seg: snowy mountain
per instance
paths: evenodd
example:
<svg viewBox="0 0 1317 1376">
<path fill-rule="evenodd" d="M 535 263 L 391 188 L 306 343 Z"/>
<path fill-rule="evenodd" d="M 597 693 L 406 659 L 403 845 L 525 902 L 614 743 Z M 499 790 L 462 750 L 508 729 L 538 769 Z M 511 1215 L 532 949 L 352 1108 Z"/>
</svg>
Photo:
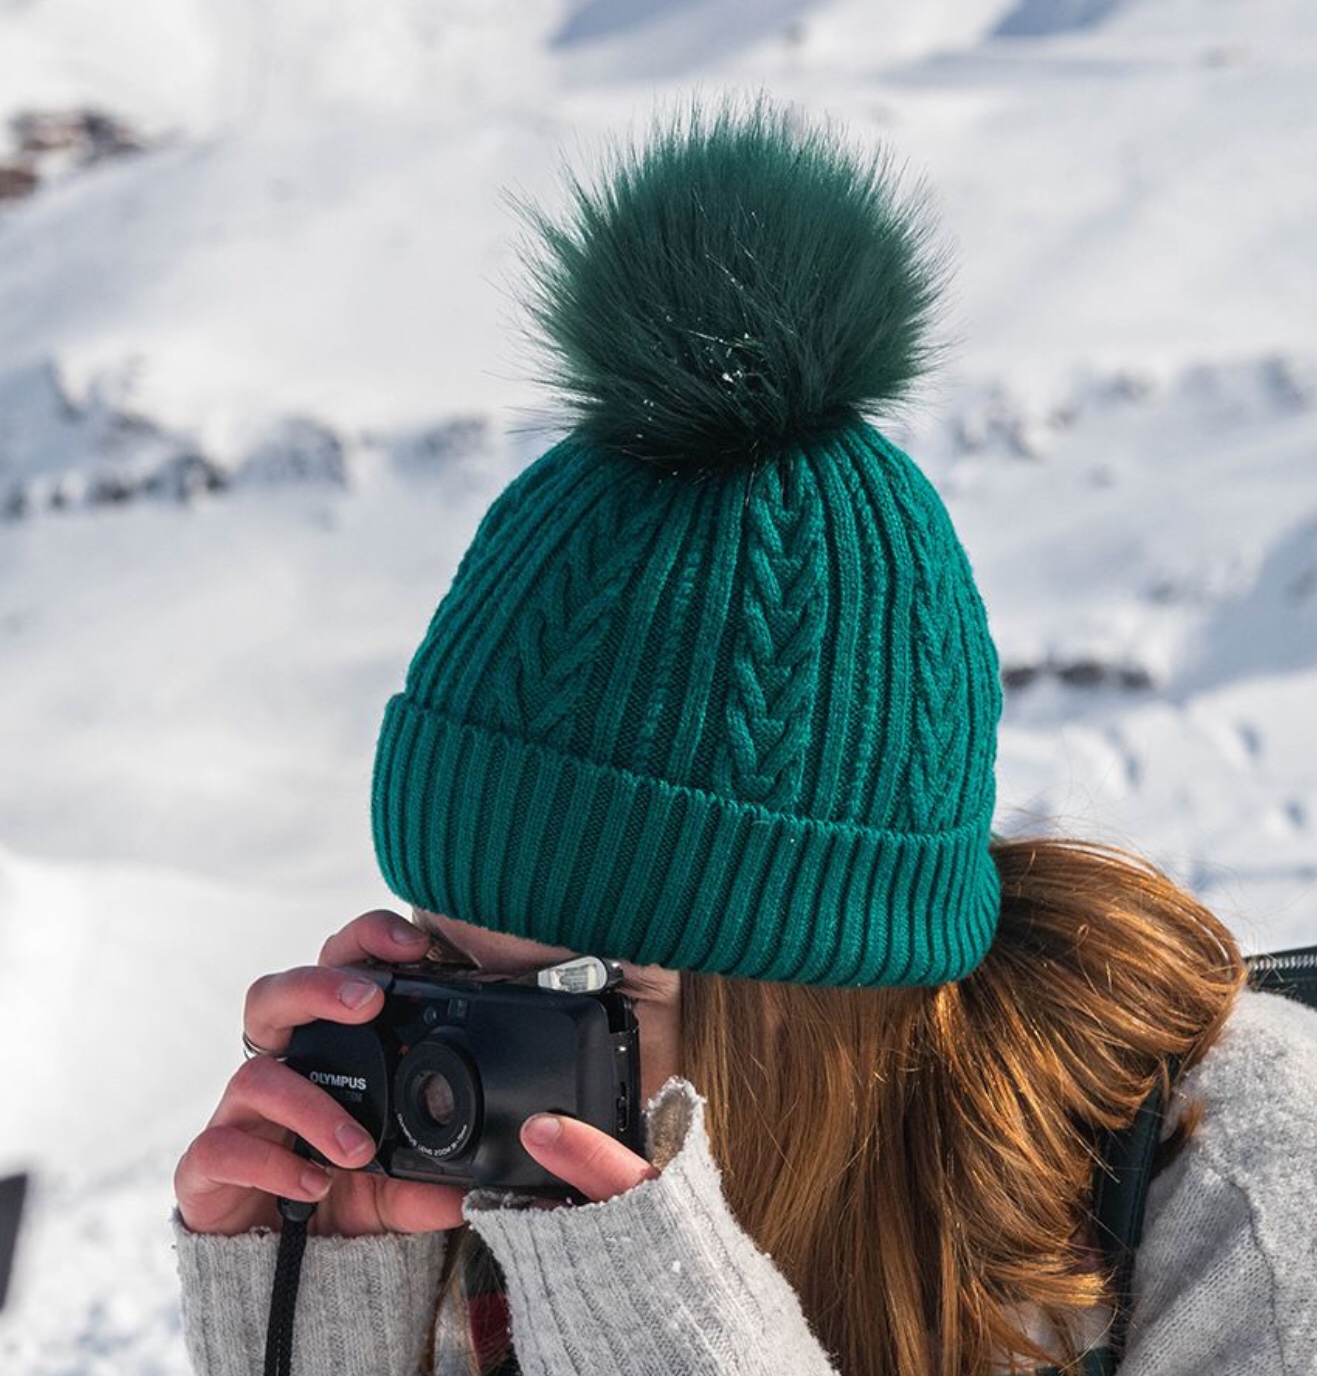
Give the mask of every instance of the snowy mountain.
<svg viewBox="0 0 1317 1376">
<path fill-rule="evenodd" d="M 957 254 L 952 358 L 921 406 L 890 427 L 945 493 L 980 577 L 1009 683 L 999 785 L 1003 829 L 1052 828 L 1138 847 L 1204 894 L 1254 950 L 1317 941 L 1317 268 L 1317 11 L 1300 0 L 939 0 L 886 12 L 859 0 L 338 0 L 237 7 L 212 0 L 0 0 L 0 1023 L 11 1110 L 0 1118 L 0 1171 L 25 1165 L 38 1176 L 8 1314 L 0 1316 L 0 1370 L 22 1376 L 183 1373 L 166 1219 L 173 1161 L 205 1120 L 237 1058 L 242 990 L 261 971 L 312 959 L 324 933 L 387 898 L 370 857 L 365 794 L 378 717 L 486 502 L 552 435 L 514 303 L 518 225 L 505 191 L 553 203 L 559 155 L 585 160 L 660 102 L 762 87 L 893 144 L 927 180 Z"/>
</svg>

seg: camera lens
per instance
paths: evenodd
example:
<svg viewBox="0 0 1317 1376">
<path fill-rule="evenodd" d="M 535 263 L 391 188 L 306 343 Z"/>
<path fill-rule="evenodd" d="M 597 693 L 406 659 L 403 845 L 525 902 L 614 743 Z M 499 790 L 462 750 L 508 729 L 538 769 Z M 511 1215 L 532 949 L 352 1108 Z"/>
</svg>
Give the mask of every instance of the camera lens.
<svg viewBox="0 0 1317 1376">
<path fill-rule="evenodd" d="M 402 1058 L 395 1076 L 394 1104 L 397 1121 L 408 1141 L 416 1149 L 435 1159 L 446 1159 L 475 1148 L 483 1103 L 476 1069 L 461 1049 L 445 1038 L 435 1036 L 419 1042 Z"/>
<path fill-rule="evenodd" d="M 420 1081 L 419 1090 L 420 1102 L 429 1118 L 439 1127 L 446 1127 L 450 1125 L 457 1106 L 455 1092 L 449 1079 L 441 1073 L 435 1072 L 424 1076 Z"/>
</svg>

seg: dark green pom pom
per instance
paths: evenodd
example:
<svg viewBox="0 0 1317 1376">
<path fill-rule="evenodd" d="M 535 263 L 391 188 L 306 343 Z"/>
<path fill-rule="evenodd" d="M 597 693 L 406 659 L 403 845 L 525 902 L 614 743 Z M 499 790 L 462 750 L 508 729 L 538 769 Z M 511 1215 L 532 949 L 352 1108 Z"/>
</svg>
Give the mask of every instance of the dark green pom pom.
<svg viewBox="0 0 1317 1376">
<path fill-rule="evenodd" d="M 833 129 L 809 124 L 762 98 L 744 109 L 727 104 L 711 115 L 696 109 L 653 134 L 646 147 L 618 152 L 597 186 L 569 178 L 570 212 L 562 225 L 533 210 L 527 212 L 539 238 L 529 260 L 535 288 L 531 311 L 555 358 L 550 380 L 571 406 L 579 428 L 605 447 L 667 465 L 717 466 L 755 460 L 819 439 L 904 399 L 930 359 L 932 314 L 944 269 L 920 200 L 902 193 L 888 154 L 856 155 Z"/>
</svg>

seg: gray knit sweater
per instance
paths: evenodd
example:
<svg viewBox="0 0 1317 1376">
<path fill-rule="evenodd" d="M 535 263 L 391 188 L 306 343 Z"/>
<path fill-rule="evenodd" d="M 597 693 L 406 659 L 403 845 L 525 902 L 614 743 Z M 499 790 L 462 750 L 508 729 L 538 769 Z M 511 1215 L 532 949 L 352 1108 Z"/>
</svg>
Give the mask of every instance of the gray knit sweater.
<svg viewBox="0 0 1317 1376">
<path fill-rule="evenodd" d="M 1153 1183 L 1138 1266 L 1131 1340 L 1120 1376 L 1313 1376 L 1317 1371 L 1317 1013 L 1271 995 L 1244 993 L 1219 1043 L 1185 1081 L 1184 1094 L 1207 1103 L 1203 1122 L 1185 1152 Z M 526 1376 L 664 1376 L 833 1372 L 786 1281 L 730 1216 L 707 1144 L 701 1102 L 688 1085 L 674 1080 L 649 1110 L 651 1150 L 663 1174 L 605 1204 L 553 1209 L 514 1209 L 491 1197 L 470 1197 L 466 1216 L 490 1247 L 507 1276 L 514 1343 Z M 428 1345 L 445 1236 L 309 1240 L 295 1327 L 294 1376 L 416 1376 Z M 186 1340 L 198 1376 L 247 1376 L 260 1371 L 277 1239 L 265 1231 L 227 1239 L 193 1234 L 175 1220 Z M 436 1372 L 461 1370 L 441 1322 Z"/>
</svg>

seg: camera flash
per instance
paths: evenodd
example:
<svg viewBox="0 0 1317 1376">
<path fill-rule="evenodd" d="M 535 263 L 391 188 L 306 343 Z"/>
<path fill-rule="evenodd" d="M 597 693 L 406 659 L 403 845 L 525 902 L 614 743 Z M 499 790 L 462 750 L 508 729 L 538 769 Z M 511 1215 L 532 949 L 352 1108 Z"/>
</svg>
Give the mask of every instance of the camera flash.
<svg viewBox="0 0 1317 1376">
<path fill-rule="evenodd" d="M 559 992 L 578 993 L 595 993 L 613 986 L 622 980 L 622 971 L 618 963 L 590 956 L 583 956 L 536 972 L 534 980 L 538 987 Z"/>
</svg>

